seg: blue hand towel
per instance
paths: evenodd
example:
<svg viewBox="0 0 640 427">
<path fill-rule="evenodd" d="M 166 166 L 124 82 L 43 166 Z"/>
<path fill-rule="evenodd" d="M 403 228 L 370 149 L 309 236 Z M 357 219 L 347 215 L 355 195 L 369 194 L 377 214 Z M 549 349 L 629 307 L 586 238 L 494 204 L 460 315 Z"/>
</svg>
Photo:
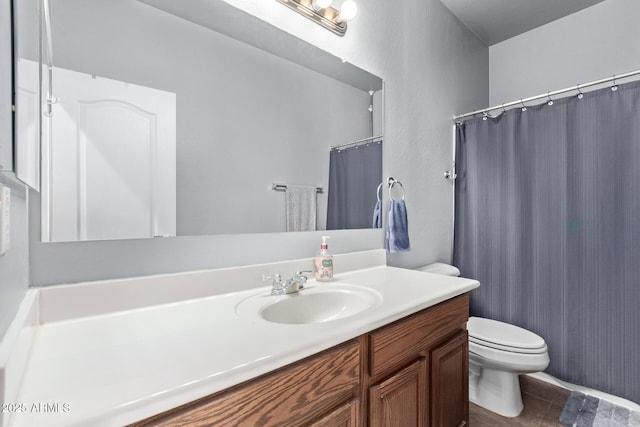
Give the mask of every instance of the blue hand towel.
<svg viewBox="0 0 640 427">
<path fill-rule="evenodd" d="M 410 251 L 410 244 L 408 230 L 408 223 L 406 207 L 404 200 L 391 200 L 389 206 L 386 236 L 386 248 L 388 252 L 403 252 Z"/>
<path fill-rule="evenodd" d="M 381 202 L 382 201 L 378 200 L 374 208 L 373 217 L 372 227 L 375 228 L 382 228 L 382 216 L 381 212 L 382 208 Z"/>
</svg>

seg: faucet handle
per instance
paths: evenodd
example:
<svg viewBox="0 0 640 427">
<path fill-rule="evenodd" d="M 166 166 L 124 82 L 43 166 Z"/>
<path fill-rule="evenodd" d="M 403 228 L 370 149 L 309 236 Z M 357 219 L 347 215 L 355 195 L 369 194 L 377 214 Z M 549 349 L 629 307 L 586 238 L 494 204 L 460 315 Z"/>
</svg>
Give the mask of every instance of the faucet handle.
<svg viewBox="0 0 640 427">
<path fill-rule="evenodd" d="M 313 271 L 307 270 L 303 271 L 296 271 L 294 278 L 298 278 L 300 281 L 299 285 L 299 289 L 303 289 L 305 284 L 308 279 L 308 277 L 304 275 L 313 273 Z"/>
<path fill-rule="evenodd" d="M 303 278 L 308 279 L 304 274 L 310 274 L 314 272 L 310 270 L 306 270 L 304 271 L 296 271 L 295 276 L 301 277 L 305 277 Z"/>
<path fill-rule="evenodd" d="M 282 283 L 282 276 L 279 274 L 269 275 L 263 274 L 262 276 L 262 280 L 264 281 L 273 280 L 273 283 Z"/>
<path fill-rule="evenodd" d="M 286 290 L 285 285 L 280 274 L 268 275 L 263 274 L 262 279 L 264 281 L 273 280 L 272 284 L 272 288 L 271 295 L 280 295 L 284 294 Z"/>
</svg>

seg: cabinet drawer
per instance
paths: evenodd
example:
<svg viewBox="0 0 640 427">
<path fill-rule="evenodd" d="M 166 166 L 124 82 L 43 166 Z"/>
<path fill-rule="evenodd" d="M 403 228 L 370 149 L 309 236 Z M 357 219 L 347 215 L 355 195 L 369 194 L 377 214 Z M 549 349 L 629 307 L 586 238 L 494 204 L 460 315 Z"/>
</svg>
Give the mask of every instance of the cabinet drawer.
<svg viewBox="0 0 640 427">
<path fill-rule="evenodd" d="M 469 297 L 465 294 L 417 313 L 405 319 L 397 321 L 370 334 L 370 376 L 376 376 L 397 365 L 401 364 L 435 343 L 458 330 L 466 328 L 465 323 L 468 319 L 469 305 Z"/>
<path fill-rule="evenodd" d="M 317 418 L 343 403 L 352 399 L 358 395 L 360 380 L 360 342 L 350 341 L 344 345 L 334 348 L 275 372 L 261 377 L 244 385 L 210 398 L 205 398 L 191 405 L 173 410 L 166 414 L 136 425 L 169 426 L 216 426 L 220 425 L 257 426 L 277 426 L 300 425 L 313 418 Z"/>
<path fill-rule="evenodd" d="M 358 427 L 360 424 L 359 420 L 360 414 L 360 407 L 359 400 L 355 400 L 343 405 L 315 422 L 309 425 L 309 427 Z"/>
</svg>

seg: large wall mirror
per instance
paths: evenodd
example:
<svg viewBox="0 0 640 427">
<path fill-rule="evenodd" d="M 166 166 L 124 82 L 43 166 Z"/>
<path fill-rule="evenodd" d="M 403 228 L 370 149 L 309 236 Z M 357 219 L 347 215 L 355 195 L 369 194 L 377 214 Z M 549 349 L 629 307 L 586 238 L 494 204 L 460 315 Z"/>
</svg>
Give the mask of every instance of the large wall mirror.
<svg viewBox="0 0 640 427">
<path fill-rule="evenodd" d="M 161 236 L 254 233 L 357 228 L 371 228 L 377 188 L 382 180 L 382 80 L 219 0 L 29 0 L 19 4 L 25 17 L 43 10 L 43 46 L 51 46 L 51 75 L 42 72 L 44 105 L 52 107 L 42 113 L 42 241 L 66 241 L 146 238 Z M 30 46 L 24 45 L 19 53 L 26 72 L 39 72 L 37 37 Z"/>
</svg>

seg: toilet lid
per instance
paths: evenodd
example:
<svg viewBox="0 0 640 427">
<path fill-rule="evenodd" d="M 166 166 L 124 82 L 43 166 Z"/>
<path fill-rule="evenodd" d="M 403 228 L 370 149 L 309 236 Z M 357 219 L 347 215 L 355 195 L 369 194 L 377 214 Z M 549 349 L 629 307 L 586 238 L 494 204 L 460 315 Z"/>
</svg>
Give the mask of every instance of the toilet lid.
<svg viewBox="0 0 640 427">
<path fill-rule="evenodd" d="M 491 347 L 508 350 L 512 349 L 517 352 L 526 352 L 546 349 L 546 344 L 543 338 L 532 332 L 514 325 L 490 319 L 475 317 L 470 317 L 468 321 L 467 326 L 470 341 Z"/>
</svg>

